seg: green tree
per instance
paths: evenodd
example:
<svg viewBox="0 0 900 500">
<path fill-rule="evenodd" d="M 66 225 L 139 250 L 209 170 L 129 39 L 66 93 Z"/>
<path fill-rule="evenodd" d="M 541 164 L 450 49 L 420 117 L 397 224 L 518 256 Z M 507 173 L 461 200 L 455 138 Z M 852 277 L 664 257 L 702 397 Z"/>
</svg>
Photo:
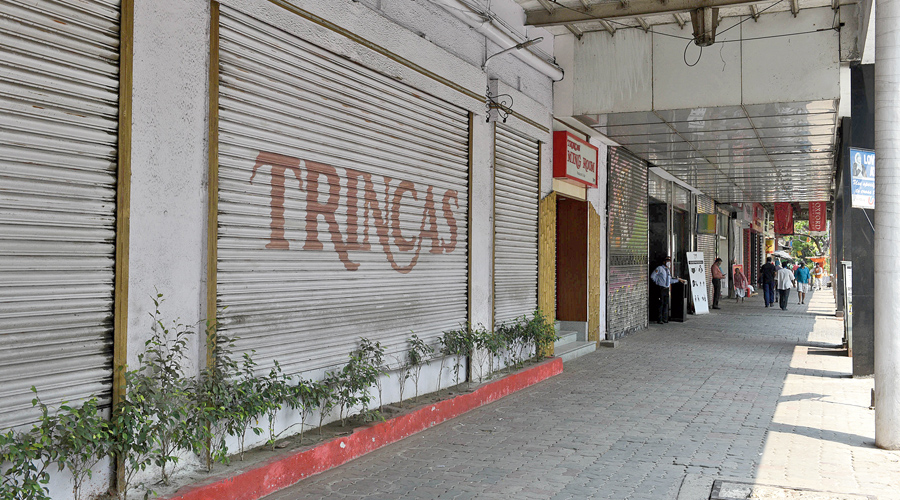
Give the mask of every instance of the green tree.
<svg viewBox="0 0 900 500">
<path fill-rule="evenodd" d="M 811 257 L 823 256 L 827 251 L 830 240 L 828 236 L 814 236 L 810 234 L 808 226 L 808 221 L 796 221 L 794 225 L 794 235 L 786 237 L 786 240 L 791 241 L 791 255 L 796 259 L 808 259 Z"/>
</svg>

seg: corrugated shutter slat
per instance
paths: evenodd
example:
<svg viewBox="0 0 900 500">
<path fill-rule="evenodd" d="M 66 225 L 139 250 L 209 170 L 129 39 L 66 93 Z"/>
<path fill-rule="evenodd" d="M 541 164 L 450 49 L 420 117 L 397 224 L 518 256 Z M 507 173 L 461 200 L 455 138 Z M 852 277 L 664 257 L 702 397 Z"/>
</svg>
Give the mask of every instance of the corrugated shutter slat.
<svg viewBox="0 0 900 500">
<path fill-rule="evenodd" d="M 648 216 L 648 169 L 647 164 L 622 147 L 609 147 L 608 220 L 609 281 L 608 286 L 608 335 L 618 338 L 633 330 L 646 327 L 649 307 L 648 268 L 649 221 Z"/>
<path fill-rule="evenodd" d="M 43 402 L 52 405 L 97 396 L 103 405 L 109 403 L 112 378 L 113 305 L 118 111 L 119 2 L 84 1 L 80 2 L 47 1 L 29 3 L 0 1 L 0 134 L 3 138 L 0 148 L 0 429 L 34 422 L 40 413 L 32 408 L 30 386 L 36 386 Z"/>
<path fill-rule="evenodd" d="M 537 308 L 537 289 L 539 164 L 540 146 L 538 142 L 497 124 L 495 131 L 495 168 L 494 229 L 495 233 L 494 270 L 494 319 L 497 324 L 530 314 Z"/>
<path fill-rule="evenodd" d="M 386 345 L 390 363 L 403 356 L 411 332 L 431 343 L 444 331 L 456 327 L 467 320 L 468 114 L 460 109 L 223 5 L 220 11 L 219 174 L 217 291 L 221 332 L 237 338 L 237 354 L 253 351 L 260 371 L 267 371 L 276 359 L 287 373 L 303 373 L 332 368 L 344 363 L 360 336 Z"/>
</svg>

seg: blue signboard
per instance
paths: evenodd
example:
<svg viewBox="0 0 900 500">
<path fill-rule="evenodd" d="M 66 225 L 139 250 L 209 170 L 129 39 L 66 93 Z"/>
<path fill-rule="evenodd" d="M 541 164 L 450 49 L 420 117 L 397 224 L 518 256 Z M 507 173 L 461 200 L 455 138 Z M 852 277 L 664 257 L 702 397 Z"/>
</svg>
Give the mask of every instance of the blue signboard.
<svg viewBox="0 0 900 500">
<path fill-rule="evenodd" d="M 851 202 L 853 208 L 875 209 L 875 151 L 854 148 L 850 148 L 850 155 L 851 163 L 850 167 L 851 179 Z"/>
</svg>

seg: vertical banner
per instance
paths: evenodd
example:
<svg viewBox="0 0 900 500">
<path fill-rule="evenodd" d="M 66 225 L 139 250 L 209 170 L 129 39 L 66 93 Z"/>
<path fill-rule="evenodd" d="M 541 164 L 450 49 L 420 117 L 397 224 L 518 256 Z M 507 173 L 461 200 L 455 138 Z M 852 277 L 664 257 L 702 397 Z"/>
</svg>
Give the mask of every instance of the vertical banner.
<svg viewBox="0 0 900 500">
<path fill-rule="evenodd" d="M 695 314 L 709 314 L 707 294 L 706 273 L 703 255 L 703 252 L 686 252 L 689 269 L 689 276 Z"/>
<path fill-rule="evenodd" d="M 812 236 L 824 236 L 827 229 L 827 218 L 826 220 L 827 207 L 825 201 L 817 201 L 813 202 L 809 202 L 809 231 Z"/>
<path fill-rule="evenodd" d="M 870 150 L 866 150 L 854 148 L 850 148 L 851 166 L 851 196 L 853 208 L 875 209 L 875 152 Z"/>
<path fill-rule="evenodd" d="M 774 253 L 776 249 L 775 246 L 775 239 L 773 238 L 766 238 L 765 243 L 765 251 L 766 255 L 768 255 Z"/>
<path fill-rule="evenodd" d="M 752 218 L 751 227 L 754 231 L 759 232 L 764 232 L 764 226 L 765 210 L 761 205 L 757 203 L 752 203 Z"/>
<path fill-rule="evenodd" d="M 774 203 L 775 213 L 775 229 L 774 231 L 776 235 L 794 235 L 793 210 L 791 203 L 779 202 Z"/>
</svg>

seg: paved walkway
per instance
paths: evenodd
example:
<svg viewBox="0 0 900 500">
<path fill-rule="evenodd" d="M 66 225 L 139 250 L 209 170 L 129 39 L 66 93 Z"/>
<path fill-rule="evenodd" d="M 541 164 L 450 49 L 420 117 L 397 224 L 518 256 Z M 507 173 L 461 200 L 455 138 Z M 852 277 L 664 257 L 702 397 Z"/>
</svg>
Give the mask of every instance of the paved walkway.
<svg viewBox="0 0 900 500">
<path fill-rule="evenodd" d="M 796 305 L 796 294 L 787 312 L 763 308 L 761 296 L 739 304 L 725 299 L 722 309 L 680 324 L 655 325 L 626 337 L 617 349 L 604 349 L 566 364 L 563 374 L 270 496 L 271 500 L 334 498 L 448 498 L 580 499 L 584 498 L 697 500 L 708 497 L 713 478 L 721 477 L 753 483 L 872 495 L 880 499 L 900 499 L 900 454 L 874 448 L 874 413 L 868 409 L 873 379 L 850 379 L 851 361 L 835 348 L 842 336 L 842 322 L 833 317 L 834 306 L 830 289 L 814 294 L 805 306 Z M 704 484 L 705 495 L 696 494 L 697 484 Z"/>
</svg>

